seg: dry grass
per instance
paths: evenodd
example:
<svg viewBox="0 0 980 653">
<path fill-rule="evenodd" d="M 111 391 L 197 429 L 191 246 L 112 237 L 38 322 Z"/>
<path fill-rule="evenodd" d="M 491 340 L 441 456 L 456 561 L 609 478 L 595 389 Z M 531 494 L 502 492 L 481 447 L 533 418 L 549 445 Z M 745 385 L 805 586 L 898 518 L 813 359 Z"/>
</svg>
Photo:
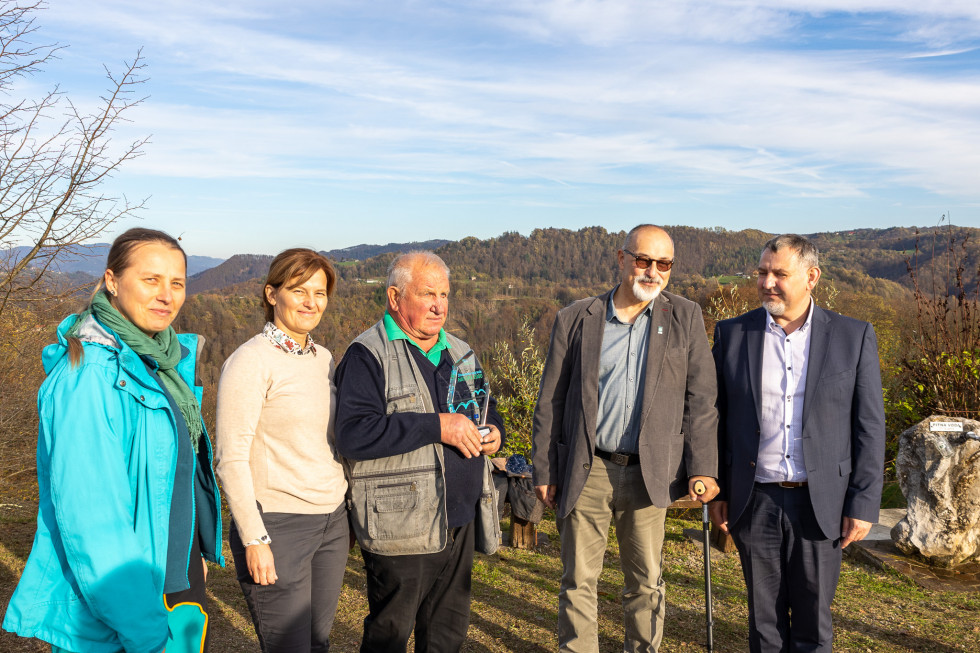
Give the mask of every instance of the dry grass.
<svg viewBox="0 0 980 653">
<path fill-rule="evenodd" d="M 922 590 L 903 578 L 846 561 L 835 605 L 836 651 L 934 652 L 977 651 L 980 632 L 980 599 L 974 594 L 945 593 Z M 495 556 L 477 556 L 473 576 L 473 599 L 470 632 L 464 651 L 542 653 L 556 650 L 557 596 L 560 567 L 554 522 L 546 519 L 539 528 L 552 542 L 535 553 L 504 548 Z M 662 652 L 704 650 L 705 628 L 701 546 L 684 535 L 683 530 L 700 527 L 680 513 L 668 520 L 665 556 L 668 608 Z M 228 568 L 211 570 L 208 581 L 212 603 L 213 653 L 254 652 L 259 650 L 248 614 L 230 563 Z M 736 554 L 725 556 L 713 556 L 714 632 L 715 651 L 746 651 L 746 609 L 744 588 Z M 35 504 L 18 497 L 14 502 L 0 498 L 0 609 L 4 609 L 28 554 L 33 537 Z M 363 618 L 366 614 L 365 579 L 359 553 L 353 551 L 350 557 L 333 633 L 333 650 L 343 653 L 357 651 Z M 622 611 L 619 596 L 622 585 L 617 543 L 612 535 L 599 588 L 599 613 L 600 651 L 621 651 Z M 0 632 L 0 651 L 7 653 L 48 653 L 48 646 Z"/>
</svg>

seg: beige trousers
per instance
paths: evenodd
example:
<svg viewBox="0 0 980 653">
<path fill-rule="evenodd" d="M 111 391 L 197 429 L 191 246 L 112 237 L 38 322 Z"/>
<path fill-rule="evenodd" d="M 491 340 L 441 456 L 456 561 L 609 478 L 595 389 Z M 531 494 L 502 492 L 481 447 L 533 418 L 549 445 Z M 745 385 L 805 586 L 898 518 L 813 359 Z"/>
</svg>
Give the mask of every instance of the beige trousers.
<svg viewBox="0 0 980 653">
<path fill-rule="evenodd" d="M 573 509 L 566 518 L 558 520 L 563 568 L 559 597 L 558 629 L 559 651 L 571 653 L 598 653 L 597 600 L 597 583 L 602 569 L 610 523 L 614 518 L 625 585 L 622 594 L 625 624 L 623 651 L 631 653 L 657 652 L 662 638 L 665 603 L 664 583 L 661 576 L 662 556 L 666 510 L 652 506 L 644 484 L 639 464 L 620 466 L 596 456 L 582 493 Z"/>
</svg>

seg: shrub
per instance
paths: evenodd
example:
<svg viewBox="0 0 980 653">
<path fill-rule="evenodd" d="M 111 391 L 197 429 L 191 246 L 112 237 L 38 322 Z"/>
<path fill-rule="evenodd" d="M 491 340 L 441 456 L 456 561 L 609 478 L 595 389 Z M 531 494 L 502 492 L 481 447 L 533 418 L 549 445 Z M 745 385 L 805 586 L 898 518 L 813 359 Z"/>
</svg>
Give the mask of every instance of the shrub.
<svg viewBox="0 0 980 653">
<path fill-rule="evenodd" d="M 901 387 L 893 399 L 896 408 L 903 413 L 907 424 L 915 423 L 934 413 L 973 419 L 980 418 L 980 293 L 980 265 L 974 270 L 969 263 L 968 234 L 958 235 L 951 229 L 944 233 L 937 232 L 933 237 L 931 257 L 925 264 L 919 264 L 920 244 L 918 237 L 914 254 L 907 263 L 914 293 L 916 312 L 905 355 L 900 365 Z"/>
<path fill-rule="evenodd" d="M 32 306 L 21 304 L 9 304 L 0 317 L 0 387 L 2 394 L 0 405 L 0 496 L 31 500 L 36 499 L 36 452 L 38 421 L 36 402 L 38 389 L 45 377 L 41 357 L 42 347 L 55 341 L 55 329 L 61 318 L 78 308 L 76 303 L 71 298 L 62 300 L 52 300 Z"/>
<path fill-rule="evenodd" d="M 526 320 L 519 329 L 517 347 L 512 347 L 505 342 L 497 342 L 491 349 L 486 368 L 490 388 L 497 400 L 497 409 L 503 419 L 506 432 L 506 444 L 499 455 L 522 454 L 530 458 L 533 419 L 544 362 L 541 352 L 535 342 L 535 330 Z"/>
</svg>

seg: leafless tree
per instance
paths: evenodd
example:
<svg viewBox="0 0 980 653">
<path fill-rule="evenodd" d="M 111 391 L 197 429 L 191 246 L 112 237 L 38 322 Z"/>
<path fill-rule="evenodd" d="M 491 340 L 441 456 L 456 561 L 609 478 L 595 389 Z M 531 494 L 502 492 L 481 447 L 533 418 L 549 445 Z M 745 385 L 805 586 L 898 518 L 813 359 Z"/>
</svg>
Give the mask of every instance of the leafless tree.
<svg viewBox="0 0 980 653">
<path fill-rule="evenodd" d="M 38 29 L 34 18 L 45 5 L 39 0 L 23 3 L 12 0 L 0 0 L 0 318 L 15 303 L 49 297 L 54 290 L 45 280 L 45 275 L 55 262 L 78 253 L 79 245 L 104 231 L 109 225 L 141 208 L 143 203 L 103 194 L 103 184 L 124 162 L 141 155 L 146 137 L 121 146 L 112 143 L 113 128 L 126 119 L 124 114 L 145 99 L 135 93 L 144 82 L 141 52 L 117 75 L 106 69 L 107 91 L 91 111 L 83 111 L 56 87 L 36 99 L 18 97 L 16 82 L 39 73 L 63 46 L 34 44 Z M 15 256 L 14 246 L 31 248 Z"/>
</svg>

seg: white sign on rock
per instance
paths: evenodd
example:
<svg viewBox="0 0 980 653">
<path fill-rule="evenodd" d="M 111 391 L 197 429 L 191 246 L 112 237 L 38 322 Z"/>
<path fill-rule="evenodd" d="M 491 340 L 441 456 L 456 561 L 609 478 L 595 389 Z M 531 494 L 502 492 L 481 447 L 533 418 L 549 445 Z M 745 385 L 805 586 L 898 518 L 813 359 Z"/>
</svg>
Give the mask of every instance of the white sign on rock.
<svg viewBox="0 0 980 653">
<path fill-rule="evenodd" d="M 929 430 L 933 432 L 963 432 L 963 422 L 939 421 L 929 421 Z"/>
</svg>

